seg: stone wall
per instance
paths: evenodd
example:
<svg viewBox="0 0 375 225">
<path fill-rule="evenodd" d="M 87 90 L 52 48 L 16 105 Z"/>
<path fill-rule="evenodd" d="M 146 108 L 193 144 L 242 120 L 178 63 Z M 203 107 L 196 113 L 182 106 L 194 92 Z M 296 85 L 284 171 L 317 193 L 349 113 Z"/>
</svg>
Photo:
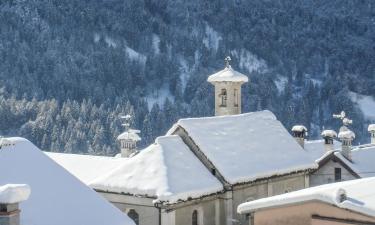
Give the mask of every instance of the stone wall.
<svg viewBox="0 0 375 225">
<path fill-rule="evenodd" d="M 327 163 L 323 165 L 315 172 L 310 175 L 310 187 L 329 183 L 337 182 L 335 180 L 335 168 L 341 168 L 341 181 L 344 181 L 356 179 L 357 178 L 345 168 L 342 164 L 337 161 L 336 162 L 333 158 L 327 162 Z"/>
</svg>

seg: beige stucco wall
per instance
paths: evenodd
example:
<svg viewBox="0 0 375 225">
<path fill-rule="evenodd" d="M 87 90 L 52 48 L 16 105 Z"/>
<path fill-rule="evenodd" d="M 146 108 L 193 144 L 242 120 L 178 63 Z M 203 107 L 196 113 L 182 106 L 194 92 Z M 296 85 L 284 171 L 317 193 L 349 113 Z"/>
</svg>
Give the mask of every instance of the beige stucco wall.
<svg viewBox="0 0 375 225">
<path fill-rule="evenodd" d="M 229 115 L 240 114 L 241 112 L 241 87 L 242 83 L 240 82 L 216 82 L 214 83 L 215 87 L 215 114 L 216 116 L 223 115 Z M 225 107 L 220 106 L 221 104 L 221 99 L 220 95 L 222 89 L 226 89 L 227 91 L 227 106 Z M 235 105 L 235 101 L 234 90 L 236 89 L 238 94 L 237 101 L 238 99 L 238 103 L 239 104 Z"/>
<path fill-rule="evenodd" d="M 298 190 L 305 188 L 306 183 L 304 174 L 295 174 L 293 175 L 285 176 L 277 178 L 271 179 L 267 181 L 255 184 L 245 187 L 235 187 L 233 193 L 233 206 L 234 218 L 236 222 L 235 224 L 239 223 L 240 224 L 248 224 L 249 222 L 246 217 L 246 215 L 242 215 L 237 213 L 237 207 L 244 202 L 258 199 L 270 196 L 281 194 L 287 192 Z"/>
<path fill-rule="evenodd" d="M 327 217 L 335 219 L 344 220 L 348 219 L 365 222 L 375 222 L 375 218 L 373 218 L 357 213 L 347 210 L 336 207 L 331 205 L 319 202 L 308 202 L 303 204 L 288 206 L 266 209 L 255 212 L 254 217 L 254 225 L 310 225 L 343 224 L 350 224 L 343 222 L 337 222 L 329 221 L 327 224 L 327 220 L 321 219 L 312 218 L 313 215 L 317 215 L 323 217 Z"/>
<path fill-rule="evenodd" d="M 335 182 L 335 177 L 334 172 L 335 174 L 335 168 L 341 168 L 342 177 L 342 181 L 344 181 L 356 179 L 348 170 L 339 163 L 332 160 L 331 160 L 322 166 L 315 172 L 310 175 L 310 187 Z"/>
</svg>

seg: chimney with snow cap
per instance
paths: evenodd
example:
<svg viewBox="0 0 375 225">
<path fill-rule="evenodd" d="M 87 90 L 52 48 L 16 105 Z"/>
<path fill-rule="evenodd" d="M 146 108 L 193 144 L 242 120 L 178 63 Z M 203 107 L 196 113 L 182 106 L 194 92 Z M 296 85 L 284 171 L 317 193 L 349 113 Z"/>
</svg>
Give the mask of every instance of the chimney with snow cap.
<svg viewBox="0 0 375 225">
<path fill-rule="evenodd" d="M 304 148 L 304 144 L 305 138 L 307 135 L 307 131 L 308 131 L 306 127 L 302 125 L 296 125 L 292 127 L 292 132 L 293 136 L 298 143 L 299 143 L 302 148 Z"/>
<path fill-rule="evenodd" d="M 352 141 L 353 141 L 355 137 L 355 133 L 348 128 L 348 125 L 352 124 L 353 121 L 346 117 L 346 115 L 344 111 L 341 112 L 341 113 L 337 115 L 333 115 L 333 117 L 338 119 L 342 120 L 343 126 L 341 126 L 338 136 L 342 143 L 342 148 L 341 152 L 343 156 L 347 159 L 351 161 L 352 159 L 351 153 L 352 147 Z"/>
<path fill-rule="evenodd" d="M 124 132 L 117 137 L 117 140 L 120 141 L 121 149 L 121 157 L 131 157 L 138 153 L 137 146 L 137 142 L 141 140 L 140 136 L 138 134 L 141 132 L 138 130 L 130 129 L 130 121 L 132 117 L 129 115 L 127 115 L 120 118 L 125 119 L 125 123 L 121 125 L 125 126 L 125 132 Z"/>
<path fill-rule="evenodd" d="M 370 124 L 368 127 L 368 131 L 371 135 L 371 144 L 375 144 L 375 124 Z"/>
<path fill-rule="evenodd" d="M 337 133 L 333 130 L 324 130 L 321 134 L 322 138 L 323 136 L 325 149 L 327 151 L 332 151 L 334 150 L 334 146 L 333 144 L 334 138 L 338 137 L 337 136 Z"/>
<path fill-rule="evenodd" d="M 23 184 L 8 184 L 0 187 L 0 225 L 20 225 L 20 213 L 19 204 L 24 201 L 27 200 L 30 194 L 30 186 Z"/>
<path fill-rule="evenodd" d="M 241 114 L 241 88 L 242 84 L 248 82 L 248 77 L 245 75 L 233 70 L 230 64 L 231 59 L 228 55 L 225 59 L 225 68 L 218 72 L 209 76 L 207 80 L 209 82 L 215 86 L 215 116 L 230 115 Z"/>
</svg>

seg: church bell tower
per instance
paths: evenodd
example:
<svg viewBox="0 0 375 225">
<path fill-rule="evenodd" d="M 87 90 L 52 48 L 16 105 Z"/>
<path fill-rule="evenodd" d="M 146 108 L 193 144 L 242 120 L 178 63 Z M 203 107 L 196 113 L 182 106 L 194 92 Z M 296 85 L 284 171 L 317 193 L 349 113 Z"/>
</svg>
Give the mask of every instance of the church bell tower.
<svg viewBox="0 0 375 225">
<path fill-rule="evenodd" d="M 230 115 L 241 114 L 241 88 L 242 84 L 248 82 L 248 77 L 245 75 L 233 70 L 230 64 L 231 59 L 229 56 L 225 58 L 225 68 L 218 72 L 209 76 L 207 80 L 209 82 L 215 86 L 215 116 Z"/>
</svg>

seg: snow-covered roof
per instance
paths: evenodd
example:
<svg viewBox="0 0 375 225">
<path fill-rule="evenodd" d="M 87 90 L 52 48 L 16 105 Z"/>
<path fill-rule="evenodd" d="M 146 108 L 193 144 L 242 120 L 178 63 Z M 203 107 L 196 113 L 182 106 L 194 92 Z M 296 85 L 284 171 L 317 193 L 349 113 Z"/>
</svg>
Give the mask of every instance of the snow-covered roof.
<svg viewBox="0 0 375 225">
<path fill-rule="evenodd" d="M 293 204 L 298 204 L 311 201 L 318 201 L 337 206 L 337 207 L 350 210 L 371 216 L 375 216 L 375 178 L 368 178 L 364 179 L 361 179 L 318 186 L 284 194 L 257 200 L 241 204 L 238 208 L 238 213 L 247 213 L 263 209 Z M 341 198 L 342 195 L 345 195 L 344 199 Z"/>
<path fill-rule="evenodd" d="M 332 138 L 337 137 L 337 133 L 333 130 L 323 130 L 321 134 L 322 137 L 330 137 Z"/>
<path fill-rule="evenodd" d="M 167 132 L 172 135 L 180 126 L 184 129 L 203 153 L 213 164 L 228 182 L 232 184 L 247 182 L 262 178 L 315 168 L 317 168 L 317 164 L 311 159 L 303 149 L 276 118 L 274 114 L 267 110 L 262 111 L 237 115 L 197 118 L 181 119 Z"/>
<path fill-rule="evenodd" d="M 165 202 L 174 203 L 180 200 L 186 200 L 190 198 L 195 198 L 219 192 L 223 190 L 223 186 L 205 167 L 184 143 L 180 137 L 172 135 L 172 136 L 157 137 L 155 144 L 153 144 L 122 164 L 110 173 L 95 180 L 90 185 L 98 191 L 108 191 L 118 193 L 147 196 L 156 198 L 155 202 Z"/>
<path fill-rule="evenodd" d="M 347 160 L 341 153 L 340 151 L 335 152 L 335 155 L 341 159 L 344 162 L 356 173 L 361 177 L 371 177 L 375 176 L 375 166 L 374 162 L 375 156 L 375 145 L 365 145 L 361 146 L 358 146 L 354 148 L 351 152 L 351 161 Z"/>
<path fill-rule="evenodd" d="M 124 132 L 117 137 L 117 140 L 121 140 L 126 139 L 136 141 L 140 141 L 141 139 L 139 135 L 137 135 L 141 132 L 138 130 L 129 129 L 129 130 Z"/>
<path fill-rule="evenodd" d="M 230 66 L 226 67 L 222 70 L 209 76 L 207 80 L 209 82 L 221 82 L 225 81 L 230 82 L 248 82 L 248 77 L 245 75 L 236 71 L 229 65 Z"/>
<path fill-rule="evenodd" d="M 0 204 L 10 204 L 19 203 L 23 201 L 27 200 L 30 194 L 30 188 L 28 185 L 24 184 L 5 184 L 7 185 L 0 186 Z"/>
<path fill-rule="evenodd" d="M 33 191 L 28 200 L 21 203 L 20 207 L 22 211 L 21 216 L 21 224 L 54 225 L 81 225 L 85 224 L 96 225 L 108 224 L 109 225 L 130 225 L 134 224 L 127 216 L 103 198 L 92 189 L 85 185 L 48 157 L 28 140 L 21 138 L 8 138 L 14 145 L 0 149 L 0 169 L 1 173 L 0 180 L 0 185 L 10 184 L 11 183 L 28 184 Z"/>
<path fill-rule="evenodd" d="M 353 131 L 349 130 L 343 130 L 345 131 L 340 131 L 338 135 L 338 138 L 341 139 L 354 139 L 355 137 L 355 133 Z"/>
<path fill-rule="evenodd" d="M 326 147 L 325 149 L 325 144 L 324 140 L 320 139 L 322 140 L 311 140 L 305 141 L 304 148 L 304 149 L 311 159 L 316 161 L 318 163 L 333 151 L 341 148 L 341 142 L 334 140 L 333 142 L 333 146 L 332 151 L 327 151 Z"/>
<path fill-rule="evenodd" d="M 90 183 L 95 179 L 99 177 L 109 173 L 120 165 L 125 161 L 129 159 L 128 158 L 100 156 L 86 155 L 74 154 L 58 153 L 46 152 L 44 153 L 79 179 L 84 183 L 88 185 Z"/>
<path fill-rule="evenodd" d="M 375 131 L 375 124 L 370 124 L 368 127 L 368 131 L 371 132 Z"/>
<path fill-rule="evenodd" d="M 305 126 L 301 125 L 296 125 L 292 127 L 292 131 L 295 132 L 306 132 L 307 130 L 307 128 Z"/>
</svg>

